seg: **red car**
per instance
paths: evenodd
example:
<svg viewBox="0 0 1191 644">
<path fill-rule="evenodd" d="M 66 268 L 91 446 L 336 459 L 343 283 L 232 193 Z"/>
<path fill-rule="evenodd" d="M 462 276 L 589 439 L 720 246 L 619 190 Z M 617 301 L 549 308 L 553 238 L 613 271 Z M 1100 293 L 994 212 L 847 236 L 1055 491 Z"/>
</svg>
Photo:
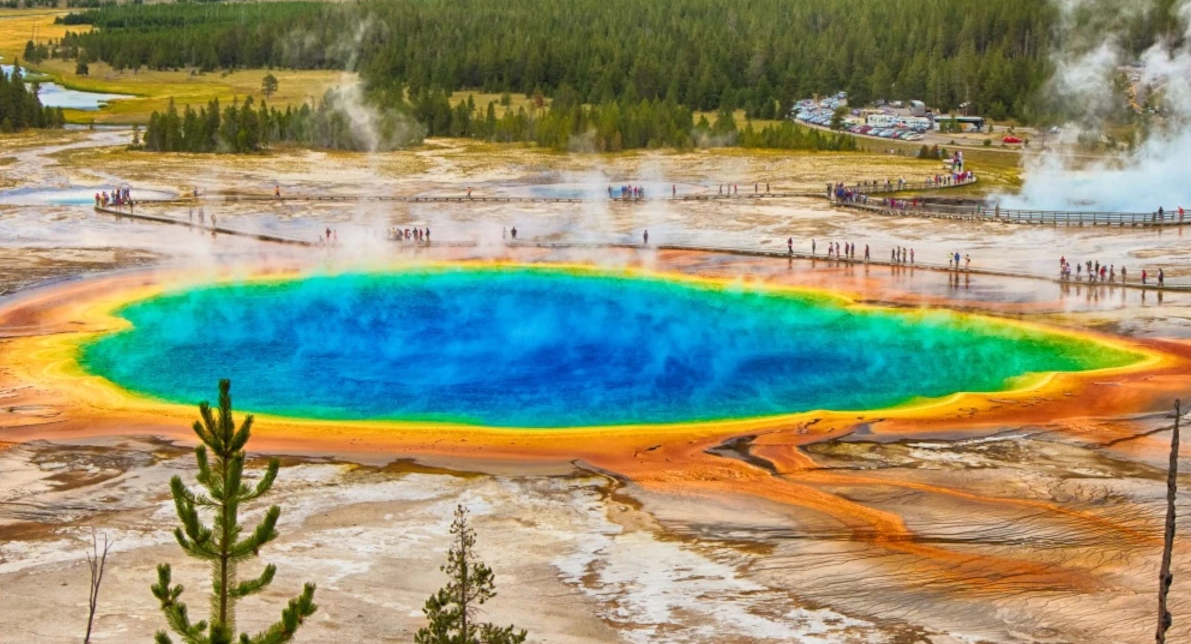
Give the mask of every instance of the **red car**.
<svg viewBox="0 0 1191 644">
<path fill-rule="evenodd" d="M 1020 144 L 1024 141 L 1018 137 L 1012 136 L 1005 136 L 1003 139 L 1003 143 L 1010 144 Z"/>
</svg>

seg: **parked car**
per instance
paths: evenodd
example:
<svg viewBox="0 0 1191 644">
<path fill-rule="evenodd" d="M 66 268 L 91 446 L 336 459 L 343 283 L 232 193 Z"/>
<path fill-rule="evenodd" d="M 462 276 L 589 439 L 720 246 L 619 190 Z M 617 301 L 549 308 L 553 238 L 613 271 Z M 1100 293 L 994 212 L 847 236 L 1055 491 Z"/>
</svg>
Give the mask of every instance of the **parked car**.
<svg viewBox="0 0 1191 644">
<path fill-rule="evenodd" d="M 1013 136 L 1005 136 L 1002 141 L 1007 144 L 1020 144 L 1023 142 L 1020 138 Z"/>
</svg>

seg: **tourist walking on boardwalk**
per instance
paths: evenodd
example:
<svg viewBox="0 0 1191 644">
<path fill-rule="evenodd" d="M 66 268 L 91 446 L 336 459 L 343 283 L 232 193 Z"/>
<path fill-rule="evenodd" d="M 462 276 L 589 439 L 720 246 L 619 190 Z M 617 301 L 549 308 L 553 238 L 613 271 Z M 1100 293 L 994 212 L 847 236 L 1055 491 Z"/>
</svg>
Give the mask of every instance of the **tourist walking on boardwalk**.
<svg viewBox="0 0 1191 644">
<path fill-rule="evenodd" d="M 1125 284 L 1127 280 L 1127 270 L 1125 266 L 1122 266 L 1121 273 L 1121 284 Z"/>
<path fill-rule="evenodd" d="M 812 241 L 812 255 L 813 257 L 816 253 L 816 242 L 813 238 Z"/>
<path fill-rule="evenodd" d="M 279 185 L 275 185 L 275 189 L 274 196 L 277 200 L 281 198 L 281 194 Z"/>
<path fill-rule="evenodd" d="M 870 260 L 870 248 L 868 244 L 866 244 L 865 247 L 864 255 L 864 259 L 866 262 Z"/>
<path fill-rule="evenodd" d="M 517 231 L 516 226 L 512 227 L 510 232 L 511 234 L 511 238 L 512 240 L 516 240 L 517 236 Z"/>
<path fill-rule="evenodd" d="M 1147 284 L 1148 273 L 1144 268 L 1142 271 L 1142 284 L 1145 285 Z"/>
<path fill-rule="evenodd" d="M 969 271 L 970 269 L 970 265 L 971 261 L 970 254 L 965 254 L 964 258 L 965 262 L 965 266 L 964 267 L 965 271 Z"/>
<path fill-rule="evenodd" d="M 649 240 L 649 233 L 647 229 L 646 229 L 643 234 L 643 245 L 648 246 Z"/>
<path fill-rule="evenodd" d="M 788 253 L 789 255 L 793 255 L 793 240 L 791 236 L 789 239 L 788 237 Z"/>
<path fill-rule="evenodd" d="M 672 197 L 676 197 L 676 184 L 672 184 Z"/>
<path fill-rule="evenodd" d="M 910 264 L 914 263 L 915 250 L 912 248 L 909 250 Z"/>
<path fill-rule="evenodd" d="M 1164 269 L 1160 268 L 1157 275 L 1157 280 L 1159 288 L 1164 288 Z"/>
</svg>

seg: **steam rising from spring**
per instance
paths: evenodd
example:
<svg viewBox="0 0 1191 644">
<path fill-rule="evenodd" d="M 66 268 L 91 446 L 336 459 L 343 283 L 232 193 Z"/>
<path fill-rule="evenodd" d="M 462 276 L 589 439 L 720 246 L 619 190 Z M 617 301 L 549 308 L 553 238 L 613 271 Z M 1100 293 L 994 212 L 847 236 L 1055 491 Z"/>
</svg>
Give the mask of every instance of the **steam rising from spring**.
<svg viewBox="0 0 1191 644">
<path fill-rule="evenodd" d="M 1001 197 L 1002 207 L 1055 210 L 1084 210 L 1145 212 L 1191 206 L 1191 183 L 1186 181 L 1185 170 L 1191 163 L 1191 130 L 1185 128 L 1191 118 L 1191 0 L 1180 0 L 1173 9 L 1183 30 L 1181 44 L 1164 40 L 1156 43 L 1140 57 L 1138 87 L 1150 87 L 1162 96 L 1164 124 L 1153 127 L 1142 144 L 1124 159 L 1097 160 L 1079 169 L 1071 169 L 1061 154 L 1051 151 L 1027 160 L 1024 184 L 1019 195 Z M 1108 89 L 1121 66 L 1134 62 L 1120 44 L 1121 19 L 1148 10 L 1138 2 L 1126 2 L 1113 6 L 1103 30 L 1096 28 L 1099 45 L 1091 46 L 1071 31 L 1073 13 L 1092 4 L 1091 0 L 1067 0 L 1061 3 L 1064 44 L 1055 55 L 1056 73 L 1049 90 L 1069 104 L 1082 106 L 1082 118 L 1065 129 L 1097 128 L 1112 105 L 1113 93 Z"/>
</svg>

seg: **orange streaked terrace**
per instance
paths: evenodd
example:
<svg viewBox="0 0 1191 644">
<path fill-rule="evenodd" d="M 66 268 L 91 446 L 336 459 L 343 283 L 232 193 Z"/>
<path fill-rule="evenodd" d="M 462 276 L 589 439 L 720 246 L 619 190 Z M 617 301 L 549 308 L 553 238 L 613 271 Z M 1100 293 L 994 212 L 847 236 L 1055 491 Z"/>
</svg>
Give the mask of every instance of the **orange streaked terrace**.
<svg viewBox="0 0 1191 644">
<path fill-rule="evenodd" d="M 931 580 L 993 592 L 1042 586 L 1082 588 L 1096 583 L 1080 562 L 1060 566 L 1036 553 L 977 552 L 920 541 L 899 513 L 865 502 L 857 491 L 901 491 L 938 495 L 1000 511 L 1041 513 L 1076 530 L 1110 534 L 1121 543 L 1139 545 L 1153 538 L 1132 523 L 1046 500 L 997 495 L 852 470 L 838 471 L 822 467 L 808 448 L 861 432 L 870 441 L 892 441 L 922 437 L 983 437 L 1007 428 L 1040 423 L 1078 439 L 1106 444 L 1132 433 L 1125 416 L 1164 407 L 1191 373 L 1188 346 L 1176 342 L 1122 339 L 1080 330 L 1060 329 L 1030 320 L 1002 318 L 1001 323 L 1065 334 L 1135 353 L 1140 359 L 1128 366 L 1071 373 L 1049 373 L 1021 382 L 1016 389 L 991 393 L 964 393 L 877 410 L 845 412 L 815 411 L 711 422 L 623 425 L 529 430 L 426 422 L 303 419 L 258 415 L 255 449 L 291 454 L 333 456 L 363 463 L 408 458 L 446 467 L 512 472 L 549 470 L 577 463 L 654 492 L 707 499 L 755 498 L 812 514 L 850 533 L 852 539 L 913 559 Z M 1 385 L 24 385 L 17 393 L 20 404 L 52 403 L 67 411 L 56 423 L 4 427 L 5 440 L 77 439 L 98 435 L 157 435 L 188 442 L 194 406 L 156 402 L 81 369 L 76 358 L 82 341 L 129 324 L 112 313 L 124 303 L 146 299 L 196 281 L 190 272 L 158 272 L 117 275 L 34 291 L 0 308 L 0 333 L 9 339 L 0 345 Z M 621 275 L 656 276 L 716 289 L 745 280 L 752 289 L 828 294 L 869 302 L 886 298 L 889 304 L 939 304 L 946 299 L 906 293 L 877 273 L 852 279 L 845 294 L 826 291 L 816 274 L 782 272 L 783 262 L 715 258 L 696 252 L 663 252 L 649 269 L 631 265 L 610 270 Z M 291 267 L 202 277 L 199 281 L 289 279 L 306 273 Z M 1023 316 L 1035 306 L 991 305 L 984 307 L 992 314 Z M 444 257 L 425 266 L 491 266 Z M 1132 441 L 1130 450 L 1162 450 L 1161 441 Z M 604 271 L 581 262 L 564 264 L 576 273 Z M 534 263 L 544 259 L 528 251 L 515 261 Z"/>
</svg>

